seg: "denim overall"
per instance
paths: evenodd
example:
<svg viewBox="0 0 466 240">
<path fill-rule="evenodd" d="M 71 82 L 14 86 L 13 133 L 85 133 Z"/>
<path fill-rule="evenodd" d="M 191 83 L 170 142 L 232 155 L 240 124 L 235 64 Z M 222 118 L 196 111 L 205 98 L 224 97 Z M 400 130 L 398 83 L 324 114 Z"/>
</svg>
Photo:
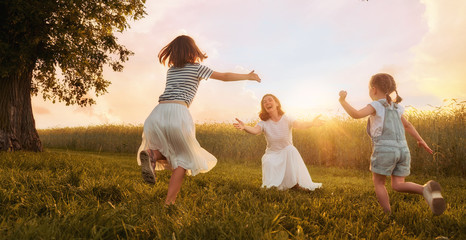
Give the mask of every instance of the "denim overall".
<svg viewBox="0 0 466 240">
<path fill-rule="evenodd" d="M 371 156 L 371 165 L 370 170 L 375 173 L 388 176 L 390 175 L 403 176 L 408 176 L 410 173 L 410 162 L 411 158 L 405 135 L 404 127 L 401 121 L 401 117 L 397 111 L 398 105 L 394 102 L 391 106 L 385 100 L 381 100 L 378 102 L 382 103 L 385 108 L 385 114 L 382 133 L 380 136 L 372 137 L 373 152 Z M 367 125 L 367 131 L 370 137 L 370 119 Z"/>
</svg>

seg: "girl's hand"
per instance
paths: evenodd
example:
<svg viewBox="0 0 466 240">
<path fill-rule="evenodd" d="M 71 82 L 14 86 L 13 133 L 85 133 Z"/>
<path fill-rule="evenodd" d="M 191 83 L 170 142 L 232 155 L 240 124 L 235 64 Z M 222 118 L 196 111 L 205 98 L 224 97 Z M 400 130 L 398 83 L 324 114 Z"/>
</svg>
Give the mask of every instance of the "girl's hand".
<svg viewBox="0 0 466 240">
<path fill-rule="evenodd" d="M 339 97 L 340 95 L 339 101 L 342 102 L 340 101 L 345 101 L 346 95 L 347 97 L 347 92 L 343 90 L 339 92 Z"/>
<path fill-rule="evenodd" d="M 326 122 L 323 120 L 319 119 L 321 116 L 321 114 L 319 115 L 312 120 L 312 125 L 313 127 L 317 127 L 321 126 Z"/>
<path fill-rule="evenodd" d="M 259 76 L 257 75 L 259 74 L 254 73 L 254 70 L 252 71 L 248 74 L 248 80 L 253 80 L 259 82 L 261 82 L 261 80 Z M 238 118 L 237 120 L 239 121 Z"/>
<path fill-rule="evenodd" d="M 424 148 L 428 153 L 433 154 L 433 150 L 427 145 L 425 141 L 418 141 L 417 144 L 418 142 L 418 146 Z"/>
<path fill-rule="evenodd" d="M 238 123 L 233 123 L 234 127 L 240 130 L 244 130 L 245 126 L 245 125 L 242 121 L 237 118 L 235 118 Z"/>
</svg>

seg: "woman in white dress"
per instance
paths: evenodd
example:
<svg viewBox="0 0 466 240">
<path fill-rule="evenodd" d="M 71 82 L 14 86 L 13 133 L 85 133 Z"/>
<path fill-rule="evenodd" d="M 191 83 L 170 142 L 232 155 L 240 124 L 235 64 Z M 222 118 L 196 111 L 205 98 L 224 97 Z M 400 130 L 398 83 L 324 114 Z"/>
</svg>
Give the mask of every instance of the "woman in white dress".
<svg viewBox="0 0 466 240">
<path fill-rule="evenodd" d="M 292 128 L 302 129 L 320 126 L 324 123 L 319 119 L 320 115 L 316 117 L 313 121 L 298 121 L 284 114 L 281 108 L 278 98 L 271 94 L 265 94 L 261 101 L 261 111 L 259 115 L 261 121 L 254 127 L 245 125 L 242 121 L 236 118 L 237 122 L 233 125 L 238 129 L 251 134 L 257 135 L 263 132 L 266 138 L 267 144 L 266 151 L 262 158 L 262 187 L 276 187 L 281 190 L 293 188 L 303 189 L 311 191 L 322 186 L 322 183 L 314 183 L 301 156 L 292 143 Z"/>
</svg>

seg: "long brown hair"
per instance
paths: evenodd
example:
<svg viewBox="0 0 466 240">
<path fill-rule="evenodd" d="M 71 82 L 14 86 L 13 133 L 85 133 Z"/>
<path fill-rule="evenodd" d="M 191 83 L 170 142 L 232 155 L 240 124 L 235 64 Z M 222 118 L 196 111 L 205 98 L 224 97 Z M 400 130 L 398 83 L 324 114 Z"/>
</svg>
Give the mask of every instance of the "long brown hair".
<svg viewBox="0 0 466 240">
<path fill-rule="evenodd" d="M 386 98 L 388 103 L 391 104 L 392 100 L 390 96 L 391 93 L 394 92 L 396 93 L 396 98 L 394 102 L 399 104 L 402 100 L 402 99 L 398 94 L 396 87 L 396 84 L 393 77 L 389 74 L 385 73 L 379 73 L 372 76 L 370 82 L 370 86 L 376 88 L 384 93 L 385 93 Z"/>
<path fill-rule="evenodd" d="M 204 59 L 208 57 L 205 53 L 201 52 L 192 38 L 186 35 L 180 35 L 170 42 L 169 44 L 162 48 L 158 55 L 159 62 L 165 65 L 165 64 L 168 59 L 168 66 L 180 67 L 184 67 L 188 63 L 194 63 L 203 61 Z"/>
<path fill-rule="evenodd" d="M 277 97 L 272 94 L 265 94 L 262 99 L 261 102 L 261 110 L 259 114 L 259 118 L 264 121 L 265 121 L 271 118 L 270 117 L 269 113 L 266 110 L 263 103 L 264 99 L 268 96 L 272 97 L 277 104 L 277 110 L 279 115 L 281 116 L 285 113 L 284 112 L 281 108 L 281 104 Z"/>
</svg>

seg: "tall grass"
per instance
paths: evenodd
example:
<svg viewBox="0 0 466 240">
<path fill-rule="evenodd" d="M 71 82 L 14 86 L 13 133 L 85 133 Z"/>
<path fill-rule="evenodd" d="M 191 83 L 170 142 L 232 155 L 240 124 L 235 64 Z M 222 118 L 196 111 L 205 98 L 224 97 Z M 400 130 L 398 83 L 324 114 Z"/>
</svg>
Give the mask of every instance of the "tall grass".
<svg viewBox="0 0 466 240">
<path fill-rule="evenodd" d="M 412 157 L 412 173 L 445 174 L 450 174 L 466 176 L 465 132 L 465 103 L 452 100 L 445 105 L 430 111 L 422 111 L 411 108 L 407 110 L 406 117 L 413 124 L 424 139 L 435 151 L 434 155 L 429 155 L 422 149 L 418 147 L 415 141 L 411 136 L 407 135 Z M 346 117 L 336 116 L 321 127 L 302 130 L 293 130 L 293 141 L 306 163 L 315 165 L 330 166 L 358 169 L 368 169 L 371 150 L 371 141 L 366 132 L 366 120 L 356 120 Z M 85 127 L 52 129 L 38 130 L 44 147 L 76 150 L 81 150 L 101 152 L 136 153 L 141 141 L 142 126 L 122 125 L 102 125 Z M 228 159 L 239 162 L 250 161 L 259 162 L 265 150 L 266 144 L 264 136 L 253 136 L 237 130 L 230 124 L 224 123 L 196 124 L 197 138 L 201 145 L 220 159 Z"/>
<path fill-rule="evenodd" d="M 446 212 L 440 216 L 433 216 L 421 195 L 399 193 L 389 190 L 393 214 L 386 216 L 378 205 L 368 171 L 323 167 L 313 167 L 309 169 L 314 181 L 323 183 L 323 188 L 310 193 L 290 190 L 286 191 L 260 188 L 261 180 L 261 168 L 259 162 L 237 163 L 233 160 L 221 161 L 211 172 L 193 177 L 186 177 L 175 207 L 163 208 L 170 173 L 166 171 L 158 172 L 156 185 L 144 184 L 132 154 L 97 153 L 47 149 L 44 153 L 15 152 L 11 153 L 0 152 L 0 239 L 221 239 L 435 239 L 466 239 L 466 206 L 464 200 L 466 192 L 464 178 L 456 176 L 443 177 L 437 180 L 442 183 L 447 204 Z M 425 182 L 431 178 L 423 175 L 412 175 L 408 180 L 420 183 Z"/>
<path fill-rule="evenodd" d="M 424 139 L 431 147 L 434 151 L 433 156 L 420 161 L 416 157 L 412 163 L 413 167 L 422 171 L 426 171 L 434 168 L 436 173 L 444 172 L 445 173 L 458 173 L 466 176 L 466 153 L 465 148 L 466 138 L 465 113 L 466 101 L 458 101 L 454 99 L 445 103 L 448 103 L 442 107 L 438 107 L 431 111 L 423 111 L 412 109 L 408 113 L 409 121 L 413 124 Z M 411 147 L 411 152 L 413 156 L 423 157 L 417 154 L 423 150 L 415 147 Z M 410 146 L 416 146 L 414 140 L 410 138 Z"/>
<path fill-rule="evenodd" d="M 55 128 L 55 129 L 38 130 L 42 142 L 45 147 L 75 150 L 82 150 L 100 152 L 129 153 L 135 153 L 137 150 L 141 142 L 142 126 L 124 125 L 99 125 L 101 126 Z"/>
</svg>

